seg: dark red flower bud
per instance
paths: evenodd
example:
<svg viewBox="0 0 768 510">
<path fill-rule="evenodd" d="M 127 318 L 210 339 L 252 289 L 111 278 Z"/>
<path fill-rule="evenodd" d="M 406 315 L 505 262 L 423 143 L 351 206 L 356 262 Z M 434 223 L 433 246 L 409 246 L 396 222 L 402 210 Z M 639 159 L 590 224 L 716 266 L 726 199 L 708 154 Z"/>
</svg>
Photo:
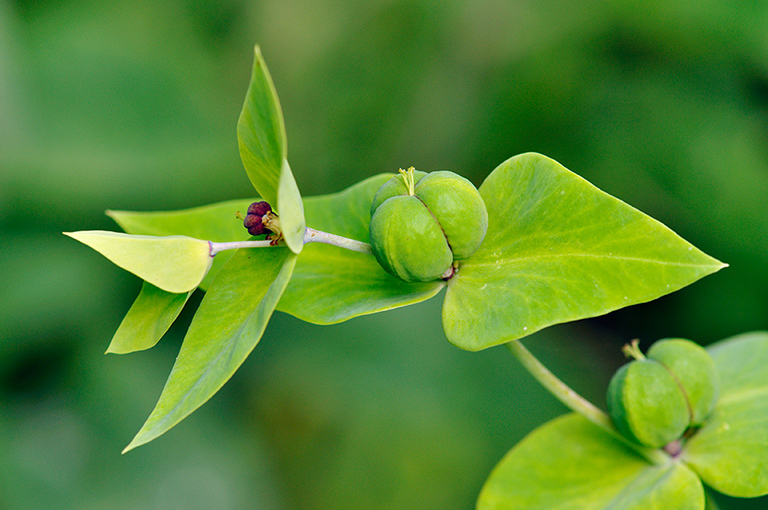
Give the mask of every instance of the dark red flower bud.
<svg viewBox="0 0 768 510">
<path fill-rule="evenodd" d="M 244 226 L 248 231 L 250 235 L 255 236 L 272 233 L 272 231 L 265 227 L 261 219 L 268 213 L 272 211 L 271 207 L 267 202 L 261 201 L 263 202 L 254 202 L 249 207 L 244 222 Z"/>
</svg>

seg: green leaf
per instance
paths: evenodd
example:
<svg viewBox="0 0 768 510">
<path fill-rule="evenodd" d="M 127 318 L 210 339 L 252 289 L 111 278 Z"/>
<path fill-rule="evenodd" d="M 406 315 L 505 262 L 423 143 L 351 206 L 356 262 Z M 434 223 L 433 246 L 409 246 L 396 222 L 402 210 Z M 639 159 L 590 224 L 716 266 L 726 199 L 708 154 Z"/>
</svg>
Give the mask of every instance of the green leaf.
<svg viewBox="0 0 768 510">
<path fill-rule="evenodd" d="M 443 309 L 443 322 L 446 335 L 452 343 L 466 350 L 478 350 L 517 339 L 554 324 L 597 316 L 627 306 L 652 300 L 681 288 L 724 267 L 722 263 L 704 254 L 657 221 L 600 190 L 554 161 L 539 154 L 524 154 L 509 159 L 493 171 L 479 189 L 489 211 L 488 232 L 480 249 L 462 264 L 457 274 L 449 282 Z"/>
<path fill-rule="evenodd" d="M 651 465 L 617 439 L 579 415 L 570 414 L 551 421 L 533 431 L 511 450 L 496 467 L 482 489 L 477 506 L 478 510 L 524 509 L 529 510 L 603 509 L 620 510 L 702 510 L 704 506 L 704 490 L 698 477 L 683 464 L 671 460 L 663 465 Z"/>
<path fill-rule="evenodd" d="M 250 237 L 241 220 L 237 219 L 236 213 L 245 214 L 249 205 L 258 199 L 238 199 L 187 209 L 175 211 L 137 212 L 125 211 L 106 211 L 108 215 L 124 230 L 129 234 L 162 236 L 181 235 L 215 242 L 244 241 Z M 235 251 L 222 251 L 215 256 L 210 270 L 199 286 L 203 290 L 207 289 L 217 273 L 233 255 Z"/>
<path fill-rule="evenodd" d="M 139 295 L 118 328 L 106 352 L 108 353 L 123 354 L 148 349 L 154 346 L 167 331 L 183 308 L 193 291 L 185 293 L 169 293 L 145 281 Z"/>
<path fill-rule="evenodd" d="M 337 323 L 361 315 L 373 313 L 423 301 L 437 294 L 446 284 L 441 281 L 414 284 L 405 282 L 392 276 L 382 269 L 373 255 L 359 253 L 333 246 L 312 243 L 306 246 L 300 255 L 292 278 L 278 306 L 278 310 L 286 312 L 306 321 L 319 324 Z M 392 174 L 381 174 L 359 183 L 337 194 L 305 198 L 306 219 L 311 227 L 359 241 L 369 242 L 368 227 L 370 221 L 370 208 L 374 195 L 381 185 L 391 178 Z"/>
<path fill-rule="evenodd" d="M 248 206 L 259 198 L 231 200 L 203 206 L 174 211 L 135 212 L 131 211 L 118 211 L 110 210 L 105 213 L 128 233 L 140 235 L 152 235 L 156 236 L 181 235 L 216 242 L 241 241 L 248 239 L 249 235 L 243 225 L 243 221 L 235 216 L 239 212 L 245 216 Z"/>
<path fill-rule="evenodd" d="M 288 247 L 297 254 L 302 250 L 305 225 L 301 197 L 286 158 L 287 153 L 285 128 L 282 112 L 272 80 L 258 46 L 256 46 L 251 80 L 237 128 L 240 155 L 248 176 L 259 195 L 279 213 L 282 232 Z"/>
<path fill-rule="evenodd" d="M 264 250 L 238 250 L 217 276 L 204 298 L 191 324 L 171 373 L 155 408 L 146 422 L 124 452 L 151 441 L 167 431 L 203 404 L 220 389 L 249 355 L 260 339 L 271 315 L 291 275 L 297 257 L 285 248 L 278 247 Z"/>
<path fill-rule="evenodd" d="M 160 237 L 141 235 L 133 235 L 103 231 L 81 231 L 65 234 L 87 245 L 102 254 L 115 264 L 163 290 L 173 293 L 185 293 L 196 288 L 204 278 L 210 267 L 213 259 L 210 255 L 210 245 L 207 241 L 181 236 Z"/>
<path fill-rule="evenodd" d="M 755 497 L 768 494 L 768 332 L 754 332 L 733 337 L 711 345 L 707 350 L 713 358 L 718 371 L 720 382 L 720 395 L 714 411 L 705 424 L 686 444 L 683 453 L 683 458 L 701 477 L 706 484 L 723 493 L 737 497 Z"/>
</svg>

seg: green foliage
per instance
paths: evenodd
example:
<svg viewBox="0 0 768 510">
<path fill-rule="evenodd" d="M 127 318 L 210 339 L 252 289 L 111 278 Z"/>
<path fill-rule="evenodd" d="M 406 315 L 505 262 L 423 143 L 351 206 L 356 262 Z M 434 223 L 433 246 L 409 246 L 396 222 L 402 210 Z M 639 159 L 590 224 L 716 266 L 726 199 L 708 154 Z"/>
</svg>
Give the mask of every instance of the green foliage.
<svg viewBox="0 0 768 510">
<path fill-rule="evenodd" d="M 458 274 L 449 282 L 443 312 L 444 329 L 448 340 L 464 349 L 477 350 L 517 339 L 554 324 L 597 316 L 627 306 L 651 300 L 679 289 L 722 268 L 723 264 L 698 250 L 659 222 L 600 190 L 554 161 L 538 154 L 524 154 L 507 160 L 491 173 L 479 189 L 489 212 L 489 228 L 481 248 L 461 265 Z"/>
<path fill-rule="evenodd" d="M 714 360 L 720 381 L 720 394 L 712 414 L 705 424 L 687 444 L 681 458 L 698 473 L 706 484 L 723 493 L 739 497 L 754 497 L 768 494 L 768 440 L 768 362 L 768 332 L 756 332 L 737 336 L 712 345 L 707 349 Z"/>
<path fill-rule="evenodd" d="M 198 287 L 210 268 L 213 258 L 210 254 L 210 246 L 208 241 L 177 235 L 161 237 L 134 235 L 102 231 L 83 231 L 66 234 L 99 252 L 115 264 L 167 292 L 180 293 L 191 291 Z"/>
<path fill-rule="evenodd" d="M 272 81 L 257 47 L 251 81 L 238 125 L 239 151 L 248 175 L 258 194 L 273 205 L 279 216 L 279 229 L 267 248 L 263 239 L 217 248 L 212 245 L 248 239 L 232 217 L 249 206 L 247 201 L 233 201 L 171 213 L 109 213 L 130 235 L 97 231 L 69 234 L 147 281 L 113 340 L 109 352 L 129 352 L 153 346 L 177 316 L 194 287 L 207 289 L 156 407 L 124 452 L 157 438 L 202 405 L 224 385 L 258 343 L 274 310 L 279 309 L 311 322 L 327 324 L 426 300 L 447 286 L 442 318 L 446 338 L 458 347 L 475 351 L 515 340 L 551 325 L 595 316 L 668 294 L 724 267 L 655 220 L 599 190 L 546 156 L 530 153 L 511 158 L 495 169 L 478 190 L 487 210 L 487 232 L 480 248 L 462 253 L 453 274 L 442 280 L 408 283 L 386 273 L 370 252 L 371 207 L 377 191 L 392 175 L 378 175 L 333 195 L 302 199 L 288 164 L 284 122 Z M 713 414 L 694 435 L 680 438 L 682 451 L 668 454 L 633 445 L 597 419 L 570 415 L 541 426 L 510 452 L 490 477 L 480 497 L 479 508 L 670 508 L 704 508 L 703 482 L 736 497 L 768 493 L 766 466 L 748 457 L 747 448 L 760 449 L 753 438 L 766 436 L 764 380 L 754 377 L 722 392 Z M 306 225 L 355 242 L 359 251 L 347 251 L 338 246 L 311 244 Z M 719 375 L 732 370 L 730 353 L 745 342 L 729 341 L 713 350 Z M 767 352 L 764 337 L 748 337 L 750 354 Z M 385 233 L 388 249 L 399 249 L 397 228 Z M 418 254 L 419 239 L 413 239 L 407 255 L 429 257 L 429 250 Z M 671 438 L 666 439 L 643 442 L 657 448 Z M 237 246 L 236 253 L 221 255 L 213 255 Z M 739 471 L 726 459 L 738 458 Z M 452 219 L 449 230 L 464 225 Z M 397 198 L 383 202 L 376 212 Z"/>
<path fill-rule="evenodd" d="M 282 231 L 286 244 L 296 254 L 303 248 L 303 240 L 305 225 L 301 198 L 286 158 L 287 152 L 284 120 L 275 89 L 258 45 L 255 49 L 255 56 L 250 85 L 238 123 L 237 131 L 241 157 L 249 178 L 260 196 L 280 213 Z"/>
<path fill-rule="evenodd" d="M 217 242 L 245 240 L 249 237 L 241 222 L 236 219 L 234 212 L 245 211 L 251 201 L 241 200 L 232 200 L 178 211 L 149 212 L 107 211 L 108 215 L 124 230 L 130 234 L 159 236 L 180 235 Z M 221 252 L 214 257 L 210 270 L 198 287 L 204 290 L 208 288 L 213 278 L 234 253 L 232 252 Z"/>
<path fill-rule="evenodd" d="M 614 436 L 577 415 L 570 415 L 556 419 L 536 429 L 510 451 L 494 470 L 481 492 L 478 503 L 478 510 L 524 508 L 665 509 L 669 508 L 704 509 L 704 494 L 701 481 L 720 492 L 739 497 L 753 497 L 768 494 L 768 466 L 765 462 L 768 452 L 765 439 L 768 435 L 768 373 L 765 369 L 768 358 L 768 333 L 753 333 L 724 340 L 708 347 L 723 385 L 713 415 L 682 447 L 681 453 L 660 464 L 654 464 L 643 458 Z"/>
<path fill-rule="evenodd" d="M 148 349 L 154 346 L 166 332 L 182 310 L 192 292 L 182 293 L 171 293 L 163 290 L 145 281 L 138 297 L 125 316 L 113 338 L 106 352 L 108 353 L 123 354 Z"/>
<path fill-rule="evenodd" d="M 638 510 L 655 509 L 703 510 L 704 494 L 701 482 L 691 469 L 678 462 L 671 461 L 662 465 L 650 464 L 623 443 L 577 414 L 570 414 L 551 421 L 532 432 L 509 452 L 493 471 L 482 490 L 477 505 L 478 510 L 533 509 L 545 510 L 553 508 L 573 510 L 590 509 Z"/>
<path fill-rule="evenodd" d="M 261 251 L 258 257 L 246 250 L 239 250 L 219 273 L 205 296 L 184 340 L 176 362 L 155 408 L 140 431 L 124 451 L 128 451 L 161 435 L 208 400 L 235 372 L 257 344 L 282 293 L 290 278 L 296 256 L 284 248 Z"/>
<path fill-rule="evenodd" d="M 479 190 L 488 211 L 488 231 L 480 249 L 457 265 L 456 273 L 450 278 L 443 310 L 443 327 L 450 342 L 467 350 L 478 350 L 519 338 L 552 324 L 593 316 L 669 293 L 723 267 L 651 218 L 604 193 L 550 159 L 537 154 L 525 154 L 508 160 L 491 173 Z M 205 402 L 229 378 L 258 341 L 268 319 L 275 307 L 314 322 L 330 323 L 427 299 L 437 293 L 446 283 L 405 284 L 385 274 L 369 253 L 346 253 L 337 246 L 319 247 L 298 259 L 275 256 L 269 249 L 251 250 L 255 265 L 245 264 L 238 253 L 216 268 L 209 290 L 195 318 L 156 409 L 128 449 L 157 437 Z M 234 202 L 172 213 L 111 212 L 112 217 L 133 235 L 105 233 L 76 235 L 121 265 L 168 292 L 186 292 L 201 284 L 212 258 L 205 255 L 205 271 L 189 272 L 185 266 L 203 257 L 194 251 L 175 258 L 145 256 L 132 246 L 159 245 L 208 246 L 208 242 L 179 236 L 183 231 L 214 238 L 227 231 L 236 240 L 244 237 L 233 230 L 234 211 L 226 212 L 228 205 L 244 209 L 248 204 Z M 241 155 L 251 182 L 263 198 L 277 203 L 282 238 L 293 253 L 303 252 L 305 210 L 286 160 L 285 130 L 276 93 L 260 52 L 256 47 L 252 77 L 238 126 Z M 366 241 L 371 219 L 367 212 L 385 177 L 375 177 L 337 195 L 306 200 L 306 209 L 315 226 L 357 241 Z M 149 311 L 143 294 L 134 307 L 167 322 L 169 296 L 159 298 Z M 242 294 L 236 318 L 221 310 L 234 306 L 240 290 Z M 397 245 L 399 232 L 391 231 L 387 242 Z M 149 237 L 141 232 L 172 234 L 172 237 Z M 136 345 L 147 345 L 155 340 L 155 333 Z M 426 252 L 418 256 L 428 259 L 432 255 L 425 241 Z M 415 181 L 405 185 L 411 195 Z M 438 206 L 441 201 L 427 193 Z M 188 279 L 177 283 L 180 274 Z M 262 289 L 251 287 L 257 281 Z"/>
</svg>

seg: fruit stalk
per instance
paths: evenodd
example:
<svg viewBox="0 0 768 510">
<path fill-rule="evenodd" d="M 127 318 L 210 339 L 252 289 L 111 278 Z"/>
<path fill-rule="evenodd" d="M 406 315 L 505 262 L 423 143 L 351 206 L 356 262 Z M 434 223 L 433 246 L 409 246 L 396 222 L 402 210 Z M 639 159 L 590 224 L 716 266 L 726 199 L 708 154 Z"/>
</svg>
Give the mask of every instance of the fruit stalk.
<svg viewBox="0 0 768 510">
<path fill-rule="evenodd" d="M 372 254 L 371 245 L 367 243 L 310 228 L 306 228 L 304 236 L 304 244 L 315 243 L 323 243 L 366 254 Z M 275 242 L 268 240 L 248 240 L 250 241 L 228 242 L 215 242 L 209 241 L 210 249 L 210 256 L 214 256 L 218 253 L 222 251 L 241 248 L 264 248 L 276 246 Z"/>
<path fill-rule="evenodd" d="M 662 451 L 635 444 L 623 437 L 613 424 L 609 416 L 571 388 L 556 376 L 539 361 L 520 341 L 516 340 L 505 344 L 507 347 L 523 366 L 539 383 L 568 408 L 581 415 L 594 424 L 600 427 L 644 457 L 653 464 L 659 465 L 668 462 L 670 457 Z"/>
</svg>

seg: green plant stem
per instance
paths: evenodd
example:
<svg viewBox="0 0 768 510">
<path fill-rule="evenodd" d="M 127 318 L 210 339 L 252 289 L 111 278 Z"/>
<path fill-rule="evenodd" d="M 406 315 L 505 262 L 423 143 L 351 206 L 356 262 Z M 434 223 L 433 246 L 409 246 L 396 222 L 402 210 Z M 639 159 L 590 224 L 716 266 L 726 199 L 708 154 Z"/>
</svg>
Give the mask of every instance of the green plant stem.
<svg viewBox="0 0 768 510">
<path fill-rule="evenodd" d="M 304 244 L 315 243 L 320 243 L 332 245 L 353 251 L 368 254 L 372 254 L 372 250 L 370 244 L 317 230 L 310 228 L 306 228 L 303 240 Z M 210 251 L 211 258 L 221 251 L 242 248 L 264 248 L 276 246 L 271 240 L 252 240 L 250 241 L 228 242 L 220 243 L 209 241 Z"/>
<path fill-rule="evenodd" d="M 670 457 L 660 450 L 649 448 L 631 442 L 622 436 L 612 423 L 609 416 L 580 395 L 558 378 L 537 359 L 520 341 L 516 340 L 505 344 L 508 348 L 530 374 L 555 397 L 571 410 L 583 416 L 591 422 L 605 430 L 641 455 L 653 464 L 662 464 L 668 462 Z"/>
<path fill-rule="evenodd" d="M 305 231 L 304 238 L 304 243 L 307 244 L 313 242 L 334 245 L 346 249 L 366 254 L 373 254 L 372 249 L 370 244 L 317 230 L 308 227 Z"/>
</svg>

